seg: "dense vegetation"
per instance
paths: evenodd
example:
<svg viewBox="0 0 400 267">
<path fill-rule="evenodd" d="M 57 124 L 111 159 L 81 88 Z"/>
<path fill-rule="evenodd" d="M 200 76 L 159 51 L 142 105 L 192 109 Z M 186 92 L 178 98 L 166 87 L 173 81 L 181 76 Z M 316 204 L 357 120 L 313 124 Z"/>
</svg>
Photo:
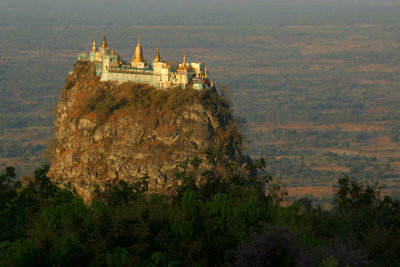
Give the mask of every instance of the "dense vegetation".
<svg viewBox="0 0 400 267">
<path fill-rule="evenodd" d="M 308 199 L 302 199 L 286 207 L 280 206 L 283 194 L 276 188 L 266 195 L 260 194 L 263 181 L 271 188 L 272 178 L 264 173 L 265 161 L 261 158 L 248 167 L 252 174 L 245 176 L 233 172 L 221 177 L 214 168 L 199 174 L 195 168 L 200 164 L 198 157 L 178 164 L 180 171 L 176 173 L 173 195 L 147 194 L 147 177 L 132 184 L 121 181 L 102 193 L 95 188 L 97 198 L 91 203 L 84 203 L 72 188 L 59 188 L 46 176 L 48 165 L 36 170 L 33 178 L 28 182 L 16 181 L 15 168 L 7 167 L 0 176 L 0 265 L 5 266 L 145 266 L 220 265 L 233 264 L 239 266 L 346 266 L 395 266 L 399 264 L 400 242 L 398 238 L 400 229 L 400 203 L 387 197 L 381 198 L 375 185 L 364 185 L 344 177 L 340 179 L 335 194 L 332 212 L 313 207 Z M 213 162 L 216 155 L 214 151 L 207 151 L 208 159 Z M 195 183 L 200 176 L 202 183 Z"/>
</svg>

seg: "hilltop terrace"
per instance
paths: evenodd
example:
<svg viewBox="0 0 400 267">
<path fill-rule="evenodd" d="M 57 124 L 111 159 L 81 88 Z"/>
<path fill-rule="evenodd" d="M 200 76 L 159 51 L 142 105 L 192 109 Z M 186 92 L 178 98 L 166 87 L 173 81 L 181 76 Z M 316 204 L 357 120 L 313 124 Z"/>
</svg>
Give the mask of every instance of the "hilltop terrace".
<svg viewBox="0 0 400 267">
<path fill-rule="evenodd" d="M 78 54 L 78 60 L 85 61 L 91 61 L 96 63 L 96 73 L 100 78 L 101 81 L 116 81 L 121 83 L 126 82 L 147 83 L 159 89 L 166 89 L 175 86 L 181 86 L 182 88 L 191 87 L 198 90 L 213 87 L 209 80 L 206 65 L 200 62 L 192 62 L 190 63 L 186 61 L 186 52 L 184 51 L 182 64 L 172 61 L 165 61 L 161 59 L 158 47 L 156 54 L 151 66 L 148 65 L 143 55 L 143 50 L 140 41 L 140 35 L 138 38 L 138 43 L 133 57 L 130 63 L 123 62 L 119 54 L 108 47 L 105 33 L 102 45 L 98 48 L 95 40 L 94 40 L 91 52 L 81 53 Z"/>
</svg>

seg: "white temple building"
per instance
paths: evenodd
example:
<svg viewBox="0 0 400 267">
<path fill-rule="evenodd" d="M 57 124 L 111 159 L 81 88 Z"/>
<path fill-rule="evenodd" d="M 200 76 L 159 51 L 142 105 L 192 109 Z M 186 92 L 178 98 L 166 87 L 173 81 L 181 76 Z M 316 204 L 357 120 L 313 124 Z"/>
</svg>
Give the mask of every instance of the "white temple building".
<svg viewBox="0 0 400 267">
<path fill-rule="evenodd" d="M 152 65 L 148 65 L 146 60 L 143 55 L 143 50 L 140 41 L 140 35 L 138 38 L 138 43 L 132 60 L 129 64 L 124 64 L 119 55 L 109 48 L 104 33 L 104 38 L 101 46 L 97 48 L 96 40 L 94 40 L 91 52 L 83 53 L 78 54 L 78 60 L 96 62 L 96 73 L 100 78 L 101 81 L 131 82 L 140 83 L 147 83 L 159 89 L 165 89 L 180 85 L 182 88 L 191 87 L 198 90 L 213 86 L 209 80 L 205 63 L 195 62 L 190 63 L 186 61 L 186 53 L 184 50 L 183 61 L 180 65 L 176 62 L 162 60 L 160 55 L 158 47 Z"/>
</svg>

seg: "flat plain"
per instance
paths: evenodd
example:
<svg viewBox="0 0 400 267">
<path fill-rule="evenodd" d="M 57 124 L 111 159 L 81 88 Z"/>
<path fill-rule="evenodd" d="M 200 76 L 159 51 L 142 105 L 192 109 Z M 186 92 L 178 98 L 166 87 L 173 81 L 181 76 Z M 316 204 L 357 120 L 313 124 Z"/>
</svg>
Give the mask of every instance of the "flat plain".
<svg viewBox="0 0 400 267">
<path fill-rule="evenodd" d="M 392 1 L 297 1 L 247 1 L 223 1 L 192 4 L 189 10 L 182 1 L 173 1 L 169 4 L 156 1 L 135 4 L 118 1 L 112 5 L 104 1 L 83 5 L 78 9 L 74 8 L 75 2 L 64 3 L 41 1 L 37 4 L 22 1 L 5 3 L 0 10 L 0 168 L 13 164 L 20 174 L 29 174 L 36 167 L 51 160 L 44 157 L 47 145 L 51 143 L 54 118 L 53 112 L 66 76 L 76 59 L 76 53 L 90 49 L 93 38 L 101 39 L 106 30 L 108 43 L 127 61 L 132 57 L 139 33 L 147 60 L 152 61 L 159 46 L 162 58 L 180 61 L 185 48 L 189 60 L 206 62 L 211 77 L 220 88 L 229 88 L 225 92 L 232 102 L 235 115 L 240 122 L 247 146 L 247 151 L 251 156 L 266 158 L 268 172 L 280 183 L 298 196 L 311 195 L 319 199 L 324 188 L 331 188 L 341 176 L 346 175 L 367 182 L 378 182 L 386 191 L 395 192 L 400 189 L 400 16 L 400 4 Z"/>
</svg>

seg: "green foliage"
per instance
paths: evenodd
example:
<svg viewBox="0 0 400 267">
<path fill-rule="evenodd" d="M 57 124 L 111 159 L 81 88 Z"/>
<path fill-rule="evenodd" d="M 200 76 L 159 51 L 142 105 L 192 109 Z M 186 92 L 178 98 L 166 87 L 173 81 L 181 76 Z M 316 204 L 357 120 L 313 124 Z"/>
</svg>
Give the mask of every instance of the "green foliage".
<svg viewBox="0 0 400 267">
<path fill-rule="evenodd" d="M 80 257 L 83 247 L 81 243 L 77 240 L 75 236 L 64 236 L 59 239 L 57 251 L 55 253 L 55 261 L 58 265 L 63 266 L 71 266 L 75 264 Z"/>
<path fill-rule="evenodd" d="M 363 184 L 360 184 L 355 181 L 350 181 L 349 177 L 345 176 L 345 177 L 339 179 L 338 181 L 339 189 L 335 193 L 335 199 L 333 203 L 335 207 L 340 213 L 363 209 L 365 207 L 370 207 L 377 204 L 377 201 L 379 196 L 379 192 L 376 184 L 372 186 L 368 185 L 365 188 Z"/>
<path fill-rule="evenodd" d="M 129 253 L 127 249 L 116 247 L 118 248 L 114 248 L 111 252 L 107 252 L 106 257 L 106 265 L 111 267 L 116 266 L 127 266 L 129 262 Z"/>
<path fill-rule="evenodd" d="M 381 199 L 375 185 L 364 185 L 351 180 L 347 177 L 340 178 L 335 193 L 334 208 L 331 212 L 312 207 L 309 200 L 298 201 L 286 207 L 279 206 L 280 201 L 273 195 L 261 196 L 257 184 L 262 180 L 270 182 L 271 178 L 262 171 L 266 163 L 263 159 L 254 161 L 249 167 L 255 170 L 244 176 L 236 172 L 216 176 L 214 167 L 206 173 L 198 173 L 199 157 L 179 163 L 180 170 L 177 174 L 175 188 L 178 192 L 171 196 L 156 194 L 147 194 L 147 176 L 132 184 L 123 181 L 100 194 L 89 206 L 72 190 L 59 188 L 46 176 L 48 165 L 38 169 L 32 182 L 25 186 L 15 181 L 14 168 L 7 168 L 1 175 L 0 193 L 2 204 L 1 217 L 0 266 L 47 266 L 51 265 L 66 266 L 98 265 L 111 266 L 170 266 L 193 265 L 221 265 L 241 262 L 246 265 L 259 261 L 268 267 L 268 262 L 290 267 L 295 263 L 304 266 L 363 266 L 367 264 L 366 257 L 370 263 L 380 266 L 397 265 L 400 243 L 397 237 L 400 231 L 400 203 L 388 197 Z M 200 177 L 206 179 L 201 183 L 197 182 Z M 214 157 L 209 153 L 211 163 Z"/>
<path fill-rule="evenodd" d="M 323 267 L 337 267 L 338 265 L 338 261 L 332 256 L 329 257 L 325 259 L 322 259 L 321 264 L 318 266 Z"/>
<path fill-rule="evenodd" d="M 45 264 L 43 257 L 37 248 L 37 244 L 31 239 L 26 239 L 22 241 L 19 240 L 13 243 L 7 250 L 3 255 L 4 256 L 0 262 L 3 266 L 39 266 Z"/>
</svg>

